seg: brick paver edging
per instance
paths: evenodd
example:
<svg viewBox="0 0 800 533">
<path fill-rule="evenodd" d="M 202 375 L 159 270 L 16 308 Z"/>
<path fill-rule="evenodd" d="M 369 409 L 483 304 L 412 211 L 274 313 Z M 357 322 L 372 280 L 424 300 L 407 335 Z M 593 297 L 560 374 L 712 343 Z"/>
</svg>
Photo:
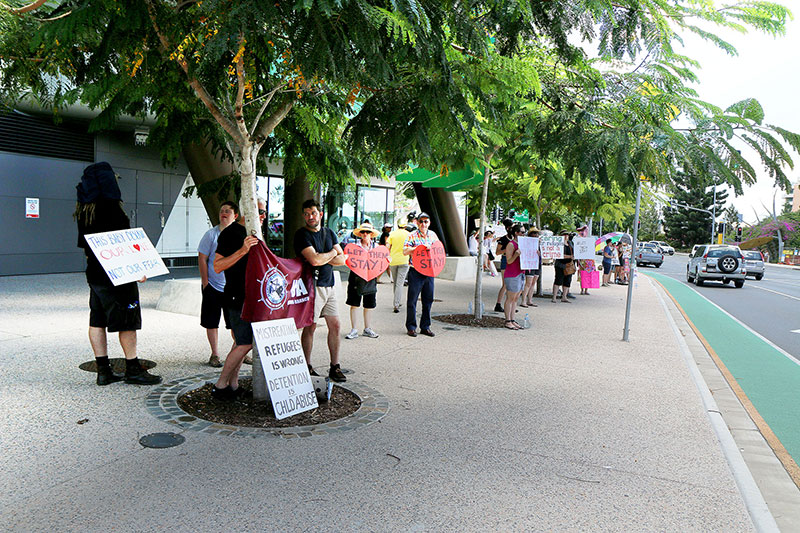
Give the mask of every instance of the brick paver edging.
<svg viewBox="0 0 800 533">
<path fill-rule="evenodd" d="M 227 425 L 200 419 L 182 410 L 176 401 L 179 396 L 217 379 L 218 373 L 205 373 L 169 382 L 153 388 L 145 399 L 145 406 L 151 414 L 160 420 L 190 431 L 227 436 L 254 437 L 279 437 L 288 438 L 307 437 L 344 432 L 366 426 L 381 419 L 388 413 L 389 407 L 388 399 L 377 391 L 362 384 L 348 381 L 344 386 L 338 383 L 334 386 L 344 388 L 356 394 L 361 399 L 361 405 L 355 413 L 340 419 L 315 425 L 280 428 L 257 428 Z M 252 377 L 243 373 L 239 377 Z"/>
</svg>

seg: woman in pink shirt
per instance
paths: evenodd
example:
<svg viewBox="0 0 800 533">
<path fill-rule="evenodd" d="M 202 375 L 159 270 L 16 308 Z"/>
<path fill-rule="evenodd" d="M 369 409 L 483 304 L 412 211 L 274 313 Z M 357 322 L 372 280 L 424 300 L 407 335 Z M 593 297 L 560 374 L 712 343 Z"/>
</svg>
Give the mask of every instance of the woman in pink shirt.
<svg viewBox="0 0 800 533">
<path fill-rule="evenodd" d="M 506 296 L 504 309 L 505 319 L 504 327 L 508 329 L 517 330 L 522 329 L 521 325 L 514 320 L 518 298 L 525 285 L 525 274 L 521 267 L 520 258 L 521 254 L 518 243 L 518 237 L 524 234 L 524 229 L 521 224 L 514 224 L 509 233 L 510 242 L 505 251 L 507 265 L 504 271 L 504 279 L 506 290 Z"/>
</svg>

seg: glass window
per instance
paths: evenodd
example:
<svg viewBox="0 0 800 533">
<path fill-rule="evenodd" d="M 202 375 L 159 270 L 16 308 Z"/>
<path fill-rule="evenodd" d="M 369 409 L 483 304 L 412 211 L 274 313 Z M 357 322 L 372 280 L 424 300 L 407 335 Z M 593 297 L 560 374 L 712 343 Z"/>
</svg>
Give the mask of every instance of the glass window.
<svg viewBox="0 0 800 533">
<path fill-rule="evenodd" d="M 265 241 L 270 249 L 277 255 L 284 256 L 284 195 L 285 191 L 283 178 L 279 176 L 269 175 L 268 177 L 257 177 L 257 195 L 266 201 L 267 205 L 267 216 L 262 227 Z"/>
<path fill-rule="evenodd" d="M 375 227 L 379 227 L 383 225 L 385 219 L 389 216 L 387 198 L 387 189 L 374 187 L 358 187 L 358 215 L 359 217 L 358 224 L 367 220 Z"/>
<path fill-rule="evenodd" d="M 325 226 L 333 230 L 337 235 L 340 242 L 351 231 L 355 228 L 355 191 L 352 189 L 347 189 L 340 187 L 329 187 L 324 195 L 323 210 L 325 221 Z"/>
</svg>

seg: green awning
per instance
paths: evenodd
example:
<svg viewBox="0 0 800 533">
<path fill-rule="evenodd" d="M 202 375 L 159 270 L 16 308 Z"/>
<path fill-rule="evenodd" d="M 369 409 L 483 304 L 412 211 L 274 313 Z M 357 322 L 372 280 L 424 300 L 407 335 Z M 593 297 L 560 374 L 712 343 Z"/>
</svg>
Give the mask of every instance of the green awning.
<svg viewBox="0 0 800 533">
<path fill-rule="evenodd" d="M 465 190 L 480 184 L 483 182 L 483 166 L 476 160 L 474 164 L 460 170 L 447 172 L 446 174 L 435 172 L 420 168 L 415 168 L 408 172 L 400 174 L 396 176 L 396 181 L 403 182 L 418 182 L 425 188 L 439 187 L 451 191 Z"/>
</svg>

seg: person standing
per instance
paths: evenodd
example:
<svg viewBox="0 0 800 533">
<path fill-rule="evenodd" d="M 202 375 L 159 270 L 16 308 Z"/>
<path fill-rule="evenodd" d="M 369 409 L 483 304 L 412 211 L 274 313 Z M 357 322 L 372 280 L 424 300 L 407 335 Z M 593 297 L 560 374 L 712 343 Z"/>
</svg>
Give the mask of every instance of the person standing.
<svg viewBox="0 0 800 533">
<path fill-rule="evenodd" d="M 510 241 L 509 235 L 508 235 L 513 224 L 513 219 L 507 218 L 502 221 L 505 228 L 506 234 L 497 239 L 497 244 L 495 254 L 501 259 L 500 270 L 502 274 L 505 269 L 507 262 L 505 251 Z M 506 293 L 505 280 L 504 274 L 501 278 L 501 287 L 498 293 L 496 304 L 494 310 L 496 312 L 504 312 L 503 308 L 501 304 Z"/>
<path fill-rule="evenodd" d="M 333 266 L 344 265 L 345 257 L 333 231 L 322 226 L 323 215 L 320 204 L 315 199 L 308 199 L 302 205 L 305 226 L 297 230 L 294 239 L 295 254 L 306 261 L 313 267 L 315 283 L 314 323 L 304 328 L 301 335 L 301 343 L 310 374 L 314 376 L 319 375 L 314 371 L 311 361 L 316 321 L 320 318 L 324 318 L 327 326 L 327 341 L 330 357 L 329 379 L 338 382 L 345 382 L 346 378 L 339 365 L 340 333 L 340 323 L 336 296 Z"/>
<path fill-rule="evenodd" d="M 253 338 L 251 323 L 242 319 L 241 315 L 245 297 L 245 281 L 249 251 L 258 241 L 257 237 L 248 234 L 242 217 L 238 223 L 230 225 L 219 234 L 213 265 L 215 272 L 224 273 L 225 279 L 224 293 L 225 299 L 224 311 L 234 337 L 234 343 L 224 362 L 223 369 L 216 383 L 212 388 L 212 397 L 219 400 L 228 401 L 236 399 L 242 392 L 238 385 L 239 372 L 245 358 L 252 348 Z M 262 198 L 257 199 L 259 224 L 263 224 L 266 214 L 266 202 Z"/>
<path fill-rule="evenodd" d="M 612 245 L 612 241 L 610 238 L 605 240 L 605 246 L 602 252 L 603 258 L 602 262 L 603 272 L 603 279 L 602 286 L 606 287 L 610 286 L 610 275 L 612 268 L 613 257 L 614 251 Z"/>
<path fill-rule="evenodd" d="M 468 249 L 470 256 L 477 256 L 478 252 L 479 244 L 477 239 L 477 235 L 479 231 L 478 229 L 474 229 L 470 234 L 468 238 Z"/>
<path fill-rule="evenodd" d="M 573 250 L 570 241 L 570 232 L 565 230 L 562 234 L 564 239 L 563 258 L 555 260 L 554 264 L 555 272 L 555 278 L 553 288 L 552 302 L 556 304 L 559 286 L 562 290 L 561 303 L 570 303 L 568 297 L 569 288 L 571 284 L 572 274 L 566 274 L 565 271 L 568 265 L 573 264 Z"/>
<path fill-rule="evenodd" d="M 213 264 L 217 247 L 218 238 L 221 232 L 238 219 L 239 211 L 238 206 L 233 201 L 226 201 L 221 205 L 219 213 L 219 224 L 206 232 L 201 239 L 198 248 L 198 265 L 200 273 L 202 297 L 200 321 L 202 327 L 206 329 L 207 337 L 211 351 L 211 355 L 208 362 L 209 366 L 219 368 L 223 366 L 218 354 L 218 338 L 220 315 L 223 315 L 227 330 L 230 329 L 228 318 L 222 311 L 224 306 L 224 297 L 225 275 L 214 271 Z"/>
<path fill-rule="evenodd" d="M 356 327 L 357 319 L 357 311 L 360 306 L 363 296 L 363 307 L 364 325 L 363 336 L 376 339 L 379 335 L 371 328 L 371 313 L 376 306 L 377 278 L 368 281 L 360 277 L 355 272 L 350 271 L 348 278 L 347 298 L 346 303 L 350 308 L 350 316 L 351 330 L 344 338 L 350 340 L 358 337 L 358 331 Z M 364 223 L 352 232 L 361 239 L 356 245 L 361 247 L 367 252 L 374 247 L 373 238 L 379 235 L 370 223 Z"/>
<path fill-rule="evenodd" d="M 430 313 L 434 297 L 434 278 L 421 273 L 412 266 L 408 273 L 408 290 L 407 295 L 406 326 L 407 334 L 412 337 L 417 337 L 416 303 L 421 293 L 422 300 L 422 313 L 420 323 L 420 330 L 422 334 L 431 337 L 435 336 L 431 329 L 431 318 Z M 404 256 L 410 256 L 418 246 L 424 246 L 430 249 L 432 244 L 439 239 L 433 231 L 429 230 L 430 216 L 422 211 L 417 217 L 417 229 L 411 232 L 404 243 L 403 252 Z"/>
<path fill-rule="evenodd" d="M 523 307 L 537 307 L 537 304 L 533 303 L 533 299 L 539 277 L 541 273 L 541 254 L 537 251 L 539 266 L 535 269 L 531 269 L 525 270 L 525 286 L 522 293 L 522 302 L 520 305 Z M 538 228 L 533 227 L 527 232 L 527 237 L 538 238 L 540 233 Z"/>
<path fill-rule="evenodd" d="M 398 228 L 391 232 L 387 240 L 387 245 L 390 252 L 390 269 L 393 286 L 393 312 L 398 313 L 401 306 L 403 289 L 409 270 L 409 258 L 403 252 L 403 248 L 406 240 L 411 231 L 414 231 L 413 227 L 409 224 L 404 227 L 398 224 Z"/>
<path fill-rule="evenodd" d="M 117 177 L 110 165 L 104 161 L 86 167 L 77 188 L 77 202 L 74 216 L 78 227 L 78 247 L 83 249 L 87 259 L 86 278 L 90 291 L 89 305 L 90 309 L 88 336 L 97 366 L 96 382 L 99 387 L 123 380 L 128 384 L 153 385 L 162 382 L 162 377 L 151 374 L 141 366 L 137 353 L 137 332 L 142 325 L 141 308 L 137 283 L 132 282 L 114 286 L 85 239 L 85 235 L 118 230 L 130 229 L 130 222 L 122 206 L 121 192 L 117 182 Z M 125 358 L 125 374 L 115 373 L 110 365 L 107 348 L 107 333 L 118 332 L 119 339 Z M 146 277 L 138 281 L 145 282 Z"/>
<path fill-rule="evenodd" d="M 494 234 L 491 230 L 487 230 L 484 234 L 483 245 L 483 270 L 488 272 L 492 277 L 497 277 L 497 271 L 494 265 L 494 256 L 491 250 L 492 245 L 494 242 Z"/>
<path fill-rule="evenodd" d="M 524 233 L 524 227 L 520 224 L 514 224 L 509 233 L 509 243 L 506 248 L 506 268 L 504 271 L 504 282 L 506 289 L 506 296 L 504 312 L 505 316 L 504 328 L 515 330 L 522 329 L 521 325 L 515 321 L 514 316 L 517 304 L 517 300 L 525 285 L 525 275 L 522 269 L 520 260 L 521 252 L 517 241 L 518 237 Z"/>
<path fill-rule="evenodd" d="M 384 223 L 378 242 L 378 245 L 386 246 L 388 249 L 388 242 L 389 236 L 392 230 L 392 223 Z M 384 283 L 380 280 L 385 272 L 388 275 L 390 283 L 393 281 L 392 274 L 389 263 L 387 264 L 386 269 L 377 277 L 378 283 Z"/>
</svg>

